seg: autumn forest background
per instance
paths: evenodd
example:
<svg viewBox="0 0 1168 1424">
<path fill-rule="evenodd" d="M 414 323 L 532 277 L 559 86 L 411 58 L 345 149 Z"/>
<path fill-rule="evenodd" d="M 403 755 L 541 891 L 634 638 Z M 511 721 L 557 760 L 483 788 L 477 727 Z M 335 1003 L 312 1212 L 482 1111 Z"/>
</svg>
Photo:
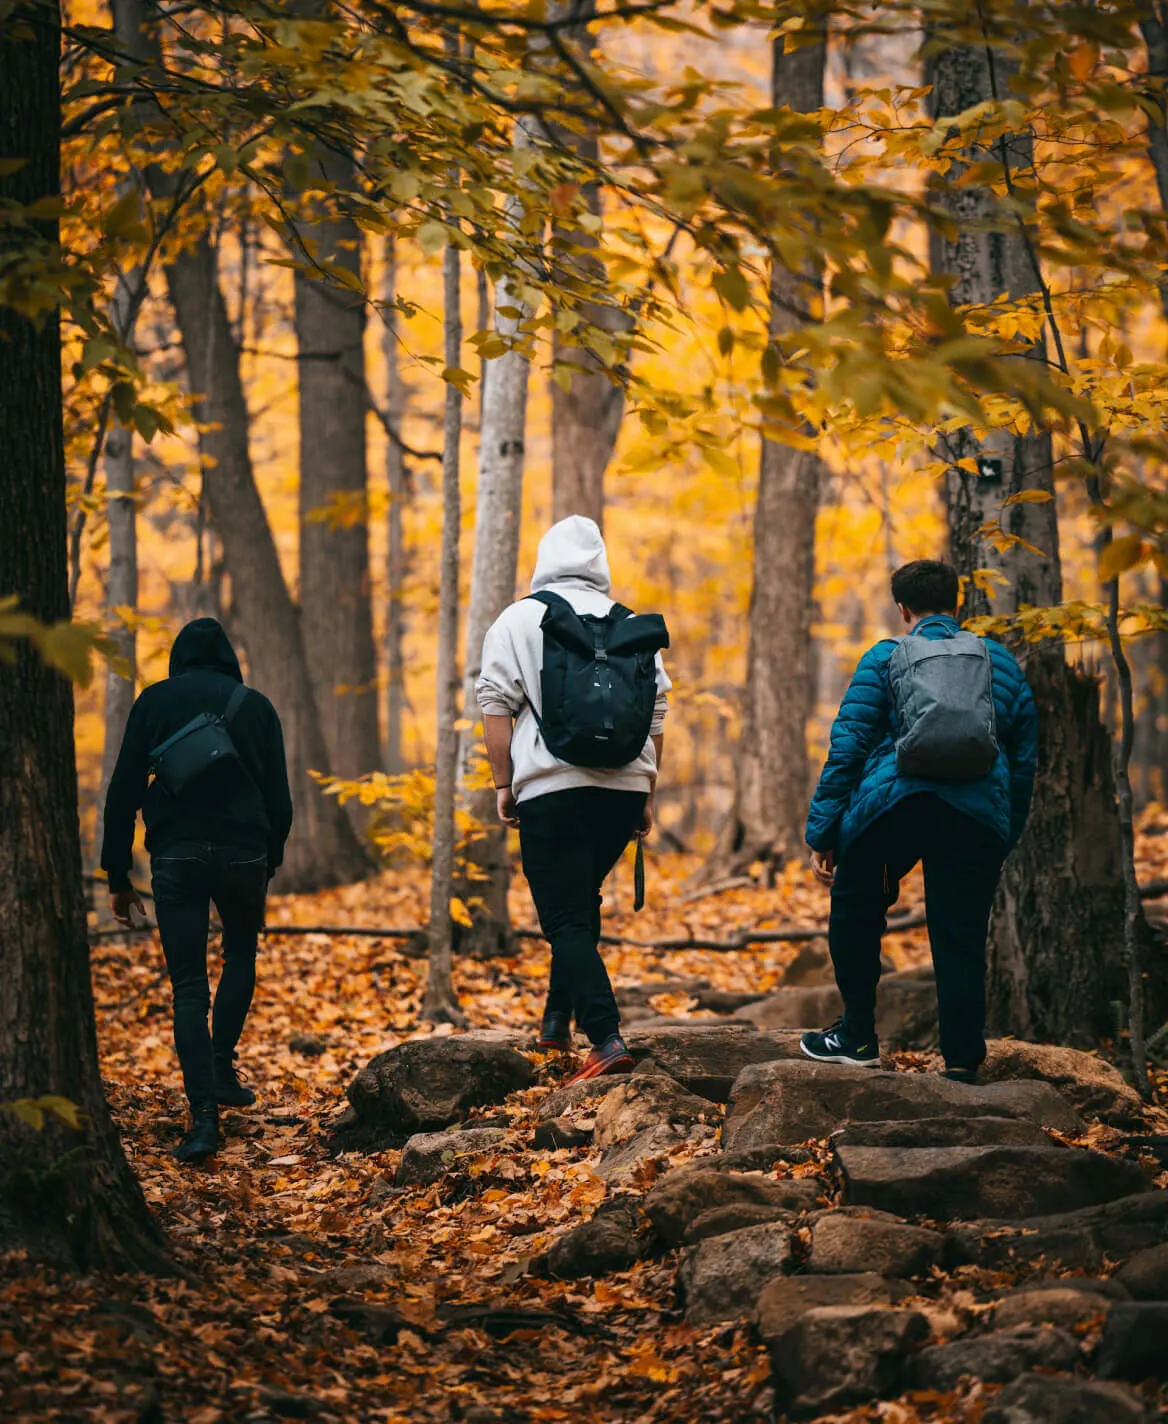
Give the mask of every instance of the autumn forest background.
<svg viewBox="0 0 1168 1424">
<path fill-rule="evenodd" d="M 671 1260 L 638 1253 L 608 1284 L 533 1283 L 559 1231 L 608 1199 L 587 1139 L 529 1138 L 561 1069 L 543 1062 L 487 1127 L 501 1132 L 463 1171 L 410 1182 L 397 1140 L 363 1138 L 354 1076 L 380 1052 L 475 1030 L 522 1036 L 536 1021 L 547 954 L 481 756 L 473 688 L 484 629 L 527 585 L 541 533 L 572 512 L 602 523 L 620 600 L 667 616 L 673 691 L 646 912 L 633 919 L 630 873 L 618 867 L 605 907 L 611 966 L 629 1020 L 663 1032 L 715 1025 L 798 982 L 791 965 L 826 922 L 826 902 L 805 871 L 802 822 L 833 714 L 861 651 L 898 628 L 888 575 L 911 557 L 951 557 L 963 577 L 963 617 L 1016 649 L 1040 705 L 1041 765 L 1031 827 L 1006 868 L 990 935 L 990 1006 L 997 1036 L 1102 1053 L 1125 1109 L 1064 1128 L 1065 1140 L 1124 1153 L 1119 1133 L 1163 1134 L 1168 987 L 1162 922 L 1168 770 L 1168 117 L 1168 14 L 1152 1 L 533 0 L 529 4 L 304 0 L 231 4 L 0 0 L 0 1141 L 15 1166 L 0 1176 L 0 1380 L 19 1418 L 191 1419 L 252 1418 L 779 1418 L 765 1332 L 680 1319 Z M 177 629 L 204 613 L 219 618 L 284 722 L 297 819 L 271 904 L 245 1064 L 266 1094 L 262 1122 L 238 1124 L 214 1173 L 184 1178 L 165 1155 L 182 1113 L 157 939 L 113 930 L 97 865 L 104 791 L 135 692 L 162 677 Z M 888 972 L 919 974 L 928 960 L 916 881 L 886 942 Z M 700 1132 L 641 1153 L 627 1192 L 711 1150 Z M 967 1418 L 966 1385 L 889 1418 Z M 901 1070 L 927 1067 L 928 1014 L 893 1043 Z M 777 1173 L 834 1187 L 823 1141 Z M 980 1316 L 948 1277 L 933 1294 L 966 1325 Z M 764 1022 L 777 1033 L 824 1006 L 823 994 Z"/>
</svg>

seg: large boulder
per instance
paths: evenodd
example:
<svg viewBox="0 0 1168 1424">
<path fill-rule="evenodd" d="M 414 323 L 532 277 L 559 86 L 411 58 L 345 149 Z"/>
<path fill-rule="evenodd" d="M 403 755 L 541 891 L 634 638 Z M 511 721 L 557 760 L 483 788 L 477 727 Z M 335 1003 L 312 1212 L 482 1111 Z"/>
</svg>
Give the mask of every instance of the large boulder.
<svg viewBox="0 0 1168 1424">
<path fill-rule="evenodd" d="M 994 1314 L 995 1330 L 1008 1331 L 1021 1327 L 1054 1326 L 1064 1330 L 1072 1330 L 1103 1319 L 1111 1305 L 1107 1297 L 1095 1291 L 1076 1289 L 1072 1277 L 1063 1289 L 1030 1290 L 1023 1288 L 1012 1292 L 999 1303 Z"/>
<path fill-rule="evenodd" d="M 1144 1424 L 1148 1414 L 1143 1401 L 1121 1386 L 1071 1378 L 1061 1378 L 1047 1374 L 1027 1373 L 1005 1386 L 980 1417 L 981 1424 Z"/>
<path fill-rule="evenodd" d="M 1151 1377 L 1161 1380 L 1168 1379 L 1168 1302 L 1117 1302 L 1109 1311 L 1103 1337 L 1095 1361 L 1095 1372 L 1103 1379 L 1125 1379 L 1135 1382 Z"/>
<path fill-rule="evenodd" d="M 754 1320 L 759 1336 L 772 1350 L 791 1327 L 810 1311 L 827 1306 L 845 1306 L 890 1305 L 910 1289 L 875 1272 L 852 1275 L 795 1275 L 779 1277 L 768 1283 L 760 1294 L 755 1307 Z"/>
<path fill-rule="evenodd" d="M 1000 1039 L 987 1042 L 987 1058 L 980 1071 L 981 1082 L 1027 1079 L 1045 1080 L 1056 1087 L 1080 1112 L 1101 1117 L 1121 1125 L 1138 1124 L 1141 1119 L 1141 1099 L 1113 1065 L 1094 1055 L 1063 1046 L 1031 1043 L 1010 1039 Z"/>
<path fill-rule="evenodd" d="M 631 1081 L 632 1074 L 613 1074 L 590 1079 L 556 1089 L 541 1100 L 538 1106 L 538 1122 L 573 1116 L 577 1109 L 586 1108 L 592 1116 L 599 1100 Z"/>
<path fill-rule="evenodd" d="M 627 1033 L 626 1041 L 633 1057 L 638 1062 L 651 1060 L 655 1071 L 662 1072 L 675 1079 L 690 1091 L 724 1104 L 737 1077 L 747 1066 L 800 1057 L 799 1033 L 759 1033 L 750 1025 L 735 1023 L 706 1025 L 692 1024 L 656 1028 L 636 1026 Z"/>
<path fill-rule="evenodd" d="M 1042 1082 L 1005 1083 L 973 1088 L 931 1074 L 891 1072 L 818 1063 L 804 1058 L 798 1061 L 778 1061 L 746 1067 L 733 1085 L 723 1131 L 724 1148 L 739 1149 L 767 1143 L 798 1143 L 827 1136 L 849 1122 L 905 1120 L 924 1117 L 963 1116 L 1001 1116 L 1023 1119 L 1071 1133 L 1082 1126 L 1075 1112 L 1053 1087 Z"/>
<path fill-rule="evenodd" d="M 772 1222 L 789 1220 L 792 1212 L 781 1206 L 747 1202 L 736 1202 L 712 1208 L 702 1212 L 687 1226 L 683 1240 L 685 1245 L 693 1245 L 708 1238 Z"/>
<path fill-rule="evenodd" d="M 693 1221 L 706 1213 L 716 1209 L 745 1204 L 776 1208 L 796 1214 L 814 1207 L 819 1189 L 817 1182 L 806 1179 L 775 1179 L 757 1174 L 712 1170 L 703 1165 L 669 1173 L 650 1190 L 642 1204 L 657 1236 L 668 1249 L 680 1245 Z"/>
<path fill-rule="evenodd" d="M 572 1229 L 554 1243 L 538 1266 L 554 1279 L 573 1279 L 596 1276 L 627 1269 L 639 1259 L 641 1253 L 636 1212 L 632 1206 L 618 1201 L 601 1207 L 593 1217 Z"/>
<path fill-rule="evenodd" d="M 531 1063 L 513 1048 L 507 1036 L 483 1032 L 407 1041 L 377 1056 L 356 1075 L 348 1090 L 348 1098 L 361 1124 L 384 1132 L 390 1138 L 443 1129 L 463 1119 L 475 1107 L 502 1102 L 509 1094 L 530 1087 L 534 1075 Z"/>
<path fill-rule="evenodd" d="M 1037 1124 L 1021 1118 L 944 1116 L 880 1122 L 852 1122 L 832 1135 L 832 1145 L 898 1147 L 996 1145 L 1047 1146 L 1052 1139 Z"/>
<path fill-rule="evenodd" d="M 926 1348 L 915 1357 L 911 1371 L 912 1382 L 917 1388 L 946 1392 L 954 1389 L 962 1378 L 968 1377 L 987 1383 L 1006 1383 L 1029 1369 L 1070 1370 L 1078 1359 L 1078 1347 L 1074 1338 L 1062 1330 L 1043 1326 L 994 1331 L 988 1334 L 971 1336 Z"/>
<path fill-rule="evenodd" d="M 811 1247 L 808 1265 L 809 1271 L 839 1274 L 875 1273 L 880 1275 L 907 1278 L 924 1274 L 941 1262 L 944 1243 L 941 1233 L 907 1224 L 883 1214 L 869 1216 L 846 1211 L 820 1214 L 811 1227 Z"/>
<path fill-rule="evenodd" d="M 843 1013 L 842 1000 L 834 983 L 795 987 L 782 987 L 770 995 L 738 1010 L 733 1017 L 763 1030 L 822 1028 Z"/>
<path fill-rule="evenodd" d="M 877 993 L 876 1030 L 881 1046 L 890 1049 L 905 1047 L 927 1048 L 935 1043 L 937 1035 L 937 1000 L 934 980 L 913 971 L 883 975 Z M 785 986 L 772 995 L 737 1011 L 736 1018 L 766 1030 L 819 1028 L 843 1014 L 843 1003 L 833 982 L 795 987 Z"/>
<path fill-rule="evenodd" d="M 636 1075 L 600 1100 L 596 1110 L 593 1142 L 596 1148 L 605 1149 L 642 1131 L 663 1123 L 684 1130 L 698 1123 L 718 1123 L 721 1111 L 707 1098 L 703 1098 L 689 1092 L 673 1079 L 664 1075 Z"/>
<path fill-rule="evenodd" d="M 486 1150 L 498 1144 L 506 1135 L 502 1128 L 484 1127 L 451 1132 L 414 1134 L 406 1143 L 395 1175 L 395 1185 L 401 1187 L 431 1184 L 458 1167 L 460 1160 Z"/>
<path fill-rule="evenodd" d="M 1116 1277 L 1133 1299 L 1151 1301 L 1168 1301 L 1168 1241 L 1137 1253 L 1116 1273 Z"/>
<path fill-rule="evenodd" d="M 991 1269 L 1010 1268 L 1045 1258 L 1048 1266 L 1056 1262 L 1067 1268 L 1095 1270 L 1108 1258 L 1117 1259 L 1168 1240 L 1168 1192 L 1143 1191 L 1110 1203 L 1018 1221 L 988 1219 L 952 1227 L 946 1234 L 946 1262 L 953 1267 L 971 1264 Z"/>
<path fill-rule="evenodd" d="M 770 1222 L 707 1238 L 684 1250 L 678 1272 L 678 1285 L 685 1303 L 686 1320 L 692 1324 L 701 1325 L 750 1315 L 763 1288 L 774 1277 L 782 1275 L 791 1258 L 791 1238 L 789 1229 L 781 1223 Z"/>
<path fill-rule="evenodd" d="M 989 1216 L 1021 1218 L 1043 1215 L 1060 1206 L 1072 1209 L 1114 1200 L 1150 1187 L 1140 1167 L 1099 1153 L 1063 1147 L 1011 1147 L 870 1148 L 845 1146 L 836 1148 L 836 1160 L 844 1178 L 846 1201 L 908 1216 L 917 1215 L 939 1220 L 966 1220 Z"/>
<path fill-rule="evenodd" d="M 672 1157 L 676 1153 L 696 1142 L 712 1141 L 717 1129 L 701 1123 L 685 1127 L 678 1127 L 668 1123 L 658 1123 L 636 1133 L 627 1139 L 614 1143 L 604 1150 L 595 1168 L 596 1175 L 611 1185 L 635 1181 L 648 1164 Z"/>
<path fill-rule="evenodd" d="M 827 937 L 820 936 L 804 943 L 784 969 L 781 982 L 784 987 L 814 987 L 836 984 Z"/>
<path fill-rule="evenodd" d="M 808 1416 L 834 1411 L 900 1392 L 907 1354 L 929 1333 L 928 1319 L 919 1311 L 868 1306 L 829 1306 L 808 1311 L 770 1349 L 777 1391 L 788 1410 Z"/>
</svg>

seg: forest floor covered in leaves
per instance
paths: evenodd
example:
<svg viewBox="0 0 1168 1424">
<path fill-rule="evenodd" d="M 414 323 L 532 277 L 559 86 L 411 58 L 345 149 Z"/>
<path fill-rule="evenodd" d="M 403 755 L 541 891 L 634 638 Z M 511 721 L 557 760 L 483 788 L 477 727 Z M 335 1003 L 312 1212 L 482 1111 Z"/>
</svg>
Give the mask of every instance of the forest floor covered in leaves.
<svg viewBox="0 0 1168 1424">
<path fill-rule="evenodd" d="M 506 1127 L 504 1139 L 430 1186 L 394 1185 L 400 1151 L 338 1152 L 333 1135 L 352 1077 L 376 1054 L 415 1034 L 426 962 L 409 956 L 402 941 L 366 936 L 272 936 L 262 946 L 256 999 L 239 1060 L 260 1095 L 255 1109 L 225 1112 L 225 1146 L 203 1170 L 181 1169 L 170 1156 L 186 1118 L 170 1034 L 169 993 L 155 939 L 102 938 L 93 950 L 99 1033 L 110 1101 L 135 1170 L 186 1274 L 173 1279 L 60 1277 L 7 1260 L 0 1270 L 0 1411 L 11 1420 L 172 1421 L 194 1424 L 271 1419 L 533 1421 L 763 1421 L 774 1417 L 768 1354 L 744 1321 L 697 1328 L 686 1323 L 676 1292 L 676 1255 L 668 1253 L 596 1279 L 557 1281 L 533 1275 L 526 1264 L 593 1211 L 607 1193 L 587 1149 L 534 1150 L 531 1130 L 540 1103 L 570 1070 L 567 1060 L 533 1055 L 536 1085 L 474 1115 Z M 681 885 L 693 863 L 654 855 L 649 908 L 634 918 L 630 866 L 619 869 L 605 928 L 644 939 L 687 934 L 723 938 L 740 929 L 822 921 L 827 898 L 799 868 L 773 890 L 740 889 L 682 904 Z M 800 945 L 770 944 L 734 954 L 610 948 L 606 956 L 617 986 L 697 976 L 728 992 L 771 990 Z M 534 1030 L 542 1006 L 547 947 L 525 939 L 514 959 L 458 962 L 457 989 L 472 1029 Z M 274 898 L 269 923 L 368 926 L 419 924 L 427 894 L 421 874 L 389 872 L 369 884 L 314 896 Z M 829 1417 L 852 1420 L 974 1420 L 985 1403 L 974 1394 L 927 1390 Z M 968 1266 L 948 1276 L 935 1267 L 927 1289 L 933 1310 L 974 1317 L 987 1272 Z M 640 1168 L 625 1189 L 635 1195 L 677 1164 L 717 1148 L 692 1140 Z M 789 1172 L 817 1181 L 822 1206 L 839 1198 L 825 1142 Z M 923 930 L 890 936 L 888 954 L 901 969 L 928 957 Z M 690 996 L 674 993 L 653 998 L 651 1008 L 671 1018 L 706 1019 Z M 1161 876 L 1168 838 L 1151 834 L 1140 842 L 1147 877 Z M 522 880 L 517 878 L 512 915 L 519 925 L 534 921 Z M 923 1055 L 901 1054 L 896 1066 L 912 1072 L 929 1066 Z M 1164 1132 L 1168 1117 L 1153 1108 L 1146 1129 Z M 1107 1147 L 1109 1128 L 1094 1126 L 1091 1145 Z M 365 1302 L 364 1315 L 339 1308 L 338 1300 Z M 904 901 L 919 903 L 919 883 L 911 882 Z"/>
</svg>

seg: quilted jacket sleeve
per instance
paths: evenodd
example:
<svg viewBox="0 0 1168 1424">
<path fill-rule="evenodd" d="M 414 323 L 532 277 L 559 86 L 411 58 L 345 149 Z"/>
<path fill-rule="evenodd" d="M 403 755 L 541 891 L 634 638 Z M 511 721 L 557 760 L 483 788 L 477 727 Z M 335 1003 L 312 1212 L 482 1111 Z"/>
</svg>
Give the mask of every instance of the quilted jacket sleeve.
<svg viewBox="0 0 1168 1424">
<path fill-rule="evenodd" d="M 831 729 L 830 750 L 811 803 L 806 830 L 807 843 L 813 850 L 826 851 L 835 847 L 841 822 L 870 755 L 888 733 L 891 724 L 892 704 L 887 672 L 890 644 L 881 643 L 868 650 L 860 660 Z"/>
<path fill-rule="evenodd" d="M 1018 672 L 1018 686 L 1012 699 L 1009 719 L 1001 739 L 1010 769 L 1011 820 L 1010 849 L 1017 843 L 1025 826 L 1030 806 L 1035 776 L 1038 740 L 1038 722 L 1036 708 L 1031 690 L 1024 674 L 1019 667 Z"/>
</svg>

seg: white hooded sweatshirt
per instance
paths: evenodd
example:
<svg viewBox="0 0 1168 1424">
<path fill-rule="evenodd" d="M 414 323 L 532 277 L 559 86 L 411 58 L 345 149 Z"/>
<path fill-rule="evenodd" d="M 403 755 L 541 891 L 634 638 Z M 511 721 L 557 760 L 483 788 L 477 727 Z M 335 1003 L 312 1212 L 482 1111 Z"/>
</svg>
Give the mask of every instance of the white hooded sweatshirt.
<svg viewBox="0 0 1168 1424">
<path fill-rule="evenodd" d="M 546 748 L 535 716 L 542 713 L 540 677 L 543 659 L 543 604 L 527 598 L 510 606 L 489 629 L 483 643 L 482 668 L 475 691 L 483 715 L 513 716 L 516 720 L 512 739 L 513 793 L 517 802 L 572 788 L 596 786 L 614 790 L 650 792 L 657 777 L 656 755 L 650 738 L 636 761 L 616 770 L 584 768 L 560 761 Z M 564 597 L 577 613 L 604 616 L 612 606 L 610 573 L 604 540 L 594 520 L 573 515 L 551 527 L 540 542 L 531 592 L 550 591 Z M 671 685 L 659 653 L 656 660 L 658 696 L 650 736 L 662 732 Z"/>
</svg>

